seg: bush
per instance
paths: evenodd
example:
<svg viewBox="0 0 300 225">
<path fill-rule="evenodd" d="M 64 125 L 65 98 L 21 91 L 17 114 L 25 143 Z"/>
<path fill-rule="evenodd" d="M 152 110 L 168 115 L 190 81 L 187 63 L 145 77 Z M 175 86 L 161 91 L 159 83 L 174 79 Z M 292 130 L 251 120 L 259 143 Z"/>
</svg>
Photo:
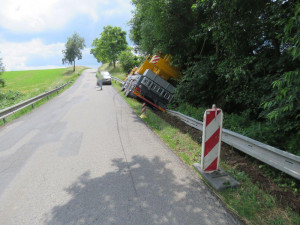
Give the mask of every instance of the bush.
<svg viewBox="0 0 300 225">
<path fill-rule="evenodd" d="M 0 92 L 0 109 L 2 109 L 14 104 L 22 99 L 23 95 L 22 93 L 17 91 L 12 91 L 11 90 L 4 92 Z"/>
<path fill-rule="evenodd" d="M 122 51 L 119 56 L 119 58 L 118 58 L 121 65 L 125 72 L 126 71 L 131 70 L 134 66 L 138 66 L 140 63 L 140 57 L 137 56 L 132 53 L 130 49 L 124 51 Z"/>
</svg>

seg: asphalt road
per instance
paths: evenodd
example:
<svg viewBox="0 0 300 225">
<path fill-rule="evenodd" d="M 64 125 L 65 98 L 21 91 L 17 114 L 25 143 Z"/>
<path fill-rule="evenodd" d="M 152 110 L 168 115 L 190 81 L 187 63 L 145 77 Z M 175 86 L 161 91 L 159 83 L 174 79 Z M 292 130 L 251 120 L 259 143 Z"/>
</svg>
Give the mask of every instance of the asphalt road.
<svg viewBox="0 0 300 225">
<path fill-rule="evenodd" d="M 180 224 L 184 225 L 209 224 L 239 224 L 238 220 L 222 206 L 219 201 L 198 177 L 193 170 L 183 164 L 161 140 L 150 130 L 111 86 L 104 86 L 102 92 L 96 86 L 95 70 L 86 70 L 71 88 L 30 113 L 0 128 L 0 225 L 13 224 L 19 225 L 50 224 L 56 225 L 79 224 L 114 224 L 125 225 Z"/>
</svg>

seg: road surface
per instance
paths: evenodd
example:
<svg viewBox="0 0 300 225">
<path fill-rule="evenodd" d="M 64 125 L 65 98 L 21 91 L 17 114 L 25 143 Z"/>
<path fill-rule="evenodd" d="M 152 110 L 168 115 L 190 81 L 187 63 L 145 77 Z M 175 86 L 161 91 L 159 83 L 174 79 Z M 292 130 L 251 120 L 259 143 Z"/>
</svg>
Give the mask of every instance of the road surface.
<svg viewBox="0 0 300 225">
<path fill-rule="evenodd" d="M 37 224 L 65 225 L 86 224 L 148 225 L 157 224 L 188 225 L 205 224 L 239 224 L 238 220 L 228 212 L 199 178 L 192 169 L 183 164 L 172 152 L 143 122 L 111 86 L 104 86 L 102 92 L 96 86 L 95 70 L 86 70 L 74 84 L 66 91 L 30 113 L 0 128 L 0 224 L 32 225 Z"/>
</svg>

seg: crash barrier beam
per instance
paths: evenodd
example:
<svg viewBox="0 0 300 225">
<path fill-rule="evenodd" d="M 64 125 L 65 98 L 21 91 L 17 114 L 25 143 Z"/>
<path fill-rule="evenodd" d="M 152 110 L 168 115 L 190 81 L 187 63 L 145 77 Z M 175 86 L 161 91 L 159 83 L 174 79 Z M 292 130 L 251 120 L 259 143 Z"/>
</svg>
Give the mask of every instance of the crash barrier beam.
<svg viewBox="0 0 300 225">
<path fill-rule="evenodd" d="M 23 109 L 31 105 L 33 109 L 34 107 L 34 103 L 35 103 L 43 99 L 43 98 L 47 97 L 55 92 L 60 93 L 58 92 L 61 88 L 62 90 L 64 87 L 72 82 L 71 81 L 67 83 L 50 91 L 49 91 L 37 96 L 22 102 L 7 108 L 0 111 L 0 121 L 2 118 L 5 124 L 6 120 L 6 117 Z"/>
<path fill-rule="evenodd" d="M 222 136 L 221 140 L 225 143 L 269 165 L 299 180 L 300 180 L 300 157 L 296 155 L 290 153 L 276 148 L 260 142 L 242 135 L 229 130 L 222 128 Z M 170 110 L 166 110 L 169 114 L 174 116 L 178 118 L 190 126 L 201 131 L 203 130 L 203 124 L 202 122 L 178 112 Z"/>
</svg>

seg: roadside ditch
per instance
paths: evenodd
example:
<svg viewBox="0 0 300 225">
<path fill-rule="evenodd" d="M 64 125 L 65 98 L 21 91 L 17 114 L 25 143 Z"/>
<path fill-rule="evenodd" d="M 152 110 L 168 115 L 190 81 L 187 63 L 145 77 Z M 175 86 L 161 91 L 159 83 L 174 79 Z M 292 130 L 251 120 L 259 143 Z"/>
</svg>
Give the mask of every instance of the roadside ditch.
<svg viewBox="0 0 300 225">
<path fill-rule="evenodd" d="M 274 171 L 272 176 L 268 176 L 262 167 L 270 167 L 255 159 L 224 143 L 222 143 L 221 152 L 221 161 L 236 169 L 240 171 L 244 171 L 248 175 L 252 182 L 260 186 L 264 190 L 272 195 L 276 197 L 277 201 L 281 203 L 283 207 L 290 207 L 294 212 L 299 213 L 300 211 L 300 195 L 299 190 L 296 194 L 292 187 L 280 187 L 274 180 L 276 176 L 282 176 L 286 177 L 288 176 L 278 171 Z M 158 111 L 155 111 L 156 115 L 166 121 L 171 125 L 181 130 L 181 132 L 189 134 L 193 139 L 201 145 L 202 132 L 194 128 L 189 126 L 177 118 L 169 114 Z M 296 179 L 290 178 L 296 183 L 295 188 L 300 189 L 300 183 Z M 268 168 L 268 171 L 272 169 Z"/>
</svg>

